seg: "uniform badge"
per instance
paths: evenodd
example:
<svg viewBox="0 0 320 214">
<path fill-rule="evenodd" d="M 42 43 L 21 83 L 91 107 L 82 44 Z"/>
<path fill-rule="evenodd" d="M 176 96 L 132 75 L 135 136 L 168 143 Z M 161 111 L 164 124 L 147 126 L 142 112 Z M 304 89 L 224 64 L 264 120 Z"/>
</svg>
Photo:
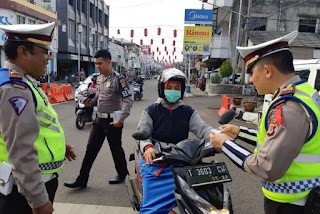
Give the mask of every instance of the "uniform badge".
<svg viewBox="0 0 320 214">
<path fill-rule="evenodd" d="M 111 86 L 111 82 L 109 80 L 106 84 L 106 87 L 110 88 L 109 87 Z"/>
<path fill-rule="evenodd" d="M 23 111 L 25 108 L 28 102 L 28 100 L 22 97 L 13 97 L 8 100 L 11 105 L 15 111 L 18 116 L 20 116 Z"/>
<path fill-rule="evenodd" d="M 15 70 L 9 70 L 9 78 L 12 79 L 12 78 L 19 79 L 23 79 L 23 77 L 21 73 Z"/>
<path fill-rule="evenodd" d="M 275 131 L 275 123 L 273 122 L 271 123 L 270 123 L 267 133 L 267 134 L 269 137 L 274 135 Z"/>
</svg>

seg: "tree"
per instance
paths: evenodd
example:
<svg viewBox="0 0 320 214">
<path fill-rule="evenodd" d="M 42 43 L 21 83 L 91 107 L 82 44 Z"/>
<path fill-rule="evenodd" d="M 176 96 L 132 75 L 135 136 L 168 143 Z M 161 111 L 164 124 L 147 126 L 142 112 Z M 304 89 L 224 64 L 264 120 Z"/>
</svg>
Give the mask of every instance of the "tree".
<svg viewBox="0 0 320 214">
<path fill-rule="evenodd" d="M 222 78 L 228 77 L 233 73 L 233 69 L 230 61 L 229 60 L 225 60 L 227 61 L 224 61 L 222 65 L 220 67 L 219 72 Z"/>
</svg>

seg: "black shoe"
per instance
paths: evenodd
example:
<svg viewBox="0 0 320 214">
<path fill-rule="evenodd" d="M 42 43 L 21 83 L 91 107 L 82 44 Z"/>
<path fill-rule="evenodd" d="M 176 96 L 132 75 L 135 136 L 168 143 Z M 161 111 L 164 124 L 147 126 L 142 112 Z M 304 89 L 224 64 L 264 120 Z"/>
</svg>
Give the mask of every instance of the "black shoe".
<svg viewBox="0 0 320 214">
<path fill-rule="evenodd" d="M 75 182 L 71 183 L 64 183 L 64 186 L 70 188 L 78 188 L 83 189 L 87 187 L 87 182 L 82 182 L 77 179 Z"/>
<path fill-rule="evenodd" d="M 118 184 L 124 182 L 125 179 L 127 175 L 122 176 L 118 175 L 113 179 L 109 180 L 109 184 Z"/>
</svg>

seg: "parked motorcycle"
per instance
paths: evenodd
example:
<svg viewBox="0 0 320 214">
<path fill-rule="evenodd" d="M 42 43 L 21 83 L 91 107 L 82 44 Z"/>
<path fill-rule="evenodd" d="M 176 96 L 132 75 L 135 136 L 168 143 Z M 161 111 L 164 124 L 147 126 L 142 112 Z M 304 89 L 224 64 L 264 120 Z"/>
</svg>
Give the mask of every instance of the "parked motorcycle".
<svg viewBox="0 0 320 214">
<path fill-rule="evenodd" d="M 157 158 L 154 161 L 162 160 L 169 164 L 172 168 L 176 188 L 174 191 L 177 205 L 170 213 L 197 213 L 233 214 L 231 198 L 228 184 L 232 179 L 224 162 L 220 162 L 212 161 L 208 163 L 201 160 L 205 157 L 215 156 L 215 150 L 210 143 L 202 140 L 187 139 L 176 144 L 169 144 L 153 140 L 155 149 L 160 152 L 156 154 Z M 143 155 L 140 149 L 140 141 L 151 139 L 142 132 L 138 131 L 132 135 L 136 140 L 134 154 L 130 154 L 130 161 L 134 160 L 136 175 L 126 177 L 126 184 L 133 209 L 139 211 L 141 202 L 143 201 L 142 179 L 140 175 L 141 169 L 139 162 Z"/>
<path fill-rule="evenodd" d="M 141 100 L 142 96 L 143 98 L 142 85 L 138 83 L 135 83 L 134 86 L 134 101 L 139 100 Z"/>
<path fill-rule="evenodd" d="M 95 114 L 97 110 L 97 108 L 96 106 L 90 107 L 84 106 L 86 105 L 82 103 L 85 98 L 89 98 L 90 99 L 94 98 L 95 94 L 96 93 L 91 93 L 87 91 L 80 94 L 81 96 L 78 98 L 77 103 L 75 110 L 76 118 L 76 126 L 79 130 L 83 128 L 84 127 L 86 122 L 93 122 L 95 118 Z"/>
</svg>

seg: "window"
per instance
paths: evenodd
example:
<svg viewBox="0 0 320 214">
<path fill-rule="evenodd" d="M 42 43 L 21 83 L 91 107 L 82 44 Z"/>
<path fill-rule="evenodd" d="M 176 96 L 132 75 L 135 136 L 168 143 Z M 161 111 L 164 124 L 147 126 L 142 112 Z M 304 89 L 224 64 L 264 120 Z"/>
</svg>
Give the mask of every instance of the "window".
<svg viewBox="0 0 320 214">
<path fill-rule="evenodd" d="M 320 91 L 320 69 L 318 69 L 317 72 L 315 83 L 315 89 L 318 91 Z"/>
<path fill-rule="evenodd" d="M 51 2 L 51 0 L 44 0 L 44 2 Z"/>
<path fill-rule="evenodd" d="M 33 19 L 28 18 L 28 24 L 35 24 L 37 22 Z"/>
<path fill-rule="evenodd" d="M 315 33 L 316 31 L 316 25 L 317 21 L 314 19 L 300 19 L 299 22 L 299 30 L 297 31 L 302 32 L 306 32 Z"/>
<path fill-rule="evenodd" d="M 87 0 L 82 0 L 82 12 L 85 14 L 87 14 Z"/>
<path fill-rule="evenodd" d="M 99 10 L 99 23 L 102 23 L 102 10 Z"/>
<path fill-rule="evenodd" d="M 69 24 L 68 29 L 69 29 L 68 34 L 69 38 L 73 40 L 77 39 L 76 38 L 75 33 L 76 35 L 76 28 L 75 21 L 71 20 L 69 20 Z"/>
<path fill-rule="evenodd" d="M 80 10 L 80 0 L 76 0 L 77 2 L 77 10 L 81 11 Z"/>
<path fill-rule="evenodd" d="M 252 31 L 266 31 L 267 19 L 266 17 L 251 17 L 250 20 L 249 30 Z"/>
<path fill-rule="evenodd" d="M 296 73 L 296 75 L 300 75 L 298 76 L 302 79 L 300 80 L 306 80 L 307 82 L 310 74 L 310 70 L 297 70 Z"/>
<path fill-rule="evenodd" d="M 109 20 L 108 17 L 109 19 L 108 15 L 105 15 L 105 24 L 104 22 L 105 27 L 108 27 Z"/>
<path fill-rule="evenodd" d="M 87 42 L 87 27 L 83 26 L 82 27 L 81 39 L 82 43 L 86 44 Z"/>
<path fill-rule="evenodd" d="M 69 0 L 69 5 L 73 6 L 74 4 L 73 0 Z"/>
<path fill-rule="evenodd" d="M 33 4 L 34 4 L 34 0 L 26 0 L 29 2 Z"/>
<path fill-rule="evenodd" d="M 17 15 L 17 24 L 25 24 L 25 17 L 20 15 Z"/>
<path fill-rule="evenodd" d="M 95 19 L 95 8 L 93 4 L 91 2 L 90 5 L 90 17 L 93 19 Z"/>
</svg>

